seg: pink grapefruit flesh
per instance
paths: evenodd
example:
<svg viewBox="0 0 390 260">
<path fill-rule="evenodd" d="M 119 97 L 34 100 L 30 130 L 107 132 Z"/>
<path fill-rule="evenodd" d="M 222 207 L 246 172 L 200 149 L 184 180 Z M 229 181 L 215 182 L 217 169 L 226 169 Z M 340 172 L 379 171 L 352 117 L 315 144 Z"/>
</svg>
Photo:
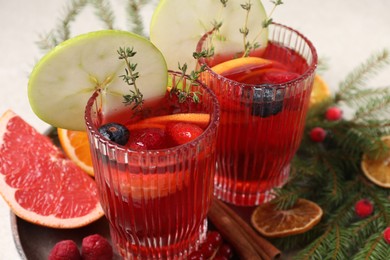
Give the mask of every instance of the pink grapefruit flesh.
<svg viewBox="0 0 390 260">
<path fill-rule="evenodd" d="M 39 133 L 19 116 L 9 110 L 0 119 L 0 193 L 16 215 L 25 220 L 39 225 L 56 228 L 74 228 L 84 226 L 98 219 L 104 215 L 99 200 L 95 181 L 86 174 L 74 163 L 65 157 L 61 151 L 56 147 L 48 137 Z"/>
</svg>

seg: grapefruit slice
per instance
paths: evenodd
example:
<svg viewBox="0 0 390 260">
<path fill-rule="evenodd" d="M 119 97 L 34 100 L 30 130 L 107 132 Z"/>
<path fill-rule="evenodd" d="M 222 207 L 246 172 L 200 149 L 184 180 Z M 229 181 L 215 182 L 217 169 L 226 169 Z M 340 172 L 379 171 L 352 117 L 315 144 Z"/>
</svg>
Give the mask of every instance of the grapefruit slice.
<svg viewBox="0 0 390 260">
<path fill-rule="evenodd" d="M 92 176 L 94 176 L 91 154 L 88 139 L 87 132 L 81 131 L 75 131 L 59 128 L 58 127 L 57 131 L 59 139 L 61 146 L 68 157 L 72 160 L 81 168 L 87 173 Z"/>
<path fill-rule="evenodd" d="M 172 70 L 177 70 L 179 61 L 182 64 L 187 63 L 189 71 L 195 69 L 196 61 L 193 57 L 193 53 L 196 49 L 197 44 L 201 37 L 207 32 L 213 30 L 213 22 L 223 22 L 214 43 L 215 53 L 219 53 L 221 49 L 226 53 L 233 53 L 244 51 L 243 36 L 239 29 L 244 27 L 246 18 L 246 11 L 241 7 L 243 0 L 228 0 L 225 8 L 221 1 L 199 0 L 162 0 L 154 11 L 150 26 L 150 39 L 163 53 L 167 62 L 168 68 Z M 262 30 L 262 22 L 268 17 L 260 0 L 252 0 L 247 23 L 247 27 L 249 30 L 248 38 L 249 42 L 256 41 L 262 47 L 266 46 L 268 37 L 268 33 L 266 29 Z"/>
<path fill-rule="evenodd" d="M 84 226 L 98 219 L 104 215 L 98 197 L 96 183 L 76 165 L 70 160 L 64 157 L 63 153 L 54 145 L 48 137 L 39 133 L 19 116 L 9 110 L 0 119 L 0 193 L 9 205 L 14 214 L 27 221 L 40 225 L 56 228 L 74 228 Z"/>
<path fill-rule="evenodd" d="M 131 64 L 137 64 L 136 71 L 140 74 L 136 81 L 137 86 L 145 99 L 161 96 L 165 95 L 168 76 L 166 62 L 160 51 L 148 40 L 130 32 L 111 30 L 103 30 L 77 36 L 62 43 L 47 54 L 38 62 L 31 73 L 28 88 L 28 93 L 30 104 L 36 115 L 44 121 L 56 127 L 80 131 L 85 130 L 84 111 L 88 100 L 96 89 L 103 89 L 103 113 L 110 114 L 123 107 L 124 95 L 128 95 L 134 88 L 125 83 L 120 76 L 125 74 L 125 60 L 120 60 L 117 52 L 119 48 L 132 48 L 137 54 L 130 59 Z"/>
</svg>

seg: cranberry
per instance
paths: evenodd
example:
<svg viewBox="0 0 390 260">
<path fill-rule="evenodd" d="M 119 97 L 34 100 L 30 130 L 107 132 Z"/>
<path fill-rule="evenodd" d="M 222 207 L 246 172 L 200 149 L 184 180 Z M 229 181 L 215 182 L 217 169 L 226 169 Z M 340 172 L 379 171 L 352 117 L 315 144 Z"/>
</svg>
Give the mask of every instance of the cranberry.
<svg viewBox="0 0 390 260">
<path fill-rule="evenodd" d="M 367 199 L 360 199 L 355 205 L 355 211 L 357 215 L 361 218 L 363 218 L 367 217 L 372 214 L 372 213 L 374 209 L 373 204 Z"/>
<path fill-rule="evenodd" d="M 383 235 L 383 236 L 387 244 L 390 244 L 390 227 L 388 227 L 384 230 Z"/>
<path fill-rule="evenodd" d="M 188 255 L 187 259 L 190 260 L 203 260 L 207 259 L 203 254 L 203 253 L 199 251 L 195 251 L 193 252 L 189 255 Z"/>
<path fill-rule="evenodd" d="M 319 127 L 316 127 L 312 129 L 309 134 L 310 135 L 310 139 L 314 142 L 323 142 L 325 139 L 327 134 L 325 130 L 323 128 Z"/>
<path fill-rule="evenodd" d="M 225 243 L 223 243 L 219 248 L 217 254 L 217 256 L 224 257 L 227 259 L 231 259 L 233 256 L 233 250 L 229 244 Z"/>
<path fill-rule="evenodd" d="M 328 108 L 325 114 L 325 118 L 329 121 L 336 121 L 341 119 L 343 113 L 341 109 L 337 107 L 332 107 Z"/>
</svg>

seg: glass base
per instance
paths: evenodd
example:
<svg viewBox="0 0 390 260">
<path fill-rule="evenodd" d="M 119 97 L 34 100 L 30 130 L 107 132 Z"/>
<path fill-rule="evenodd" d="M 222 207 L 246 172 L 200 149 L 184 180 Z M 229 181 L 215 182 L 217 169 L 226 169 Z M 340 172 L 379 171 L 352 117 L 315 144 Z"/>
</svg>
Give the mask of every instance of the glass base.
<svg viewBox="0 0 390 260">
<path fill-rule="evenodd" d="M 191 252 L 196 251 L 206 238 L 207 232 L 207 219 L 205 219 L 199 227 L 197 232 L 193 236 L 186 240 L 180 241 L 179 243 L 166 245 L 161 245 L 159 238 L 151 238 L 148 246 L 144 245 L 136 244 L 131 243 L 124 238 L 114 230 L 110 227 L 112 242 L 116 249 L 119 254 L 126 260 L 130 260 L 134 259 L 138 260 L 151 259 L 186 259 L 186 256 L 190 254 Z"/>
<path fill-rule="evenodd" d="M 283 169 L 277 176 L 271 179 L 264 180 L 260 180 L 252 183 L 248 182 L 241 182 L 239 186 L 236 180 L 228 179 L 222 180 L 217 174 L 215 178 L 214 194 L 217 198 L 228 203 L 238 206 L 255 206 L 269 201 L 274 198 L 273 188 L 282 187 L 286 182 L 289 176 L 290 170 L 290 165 L 286 165 Z M 254 190 L 253 187 L 259 188 Z"/>
</svg>

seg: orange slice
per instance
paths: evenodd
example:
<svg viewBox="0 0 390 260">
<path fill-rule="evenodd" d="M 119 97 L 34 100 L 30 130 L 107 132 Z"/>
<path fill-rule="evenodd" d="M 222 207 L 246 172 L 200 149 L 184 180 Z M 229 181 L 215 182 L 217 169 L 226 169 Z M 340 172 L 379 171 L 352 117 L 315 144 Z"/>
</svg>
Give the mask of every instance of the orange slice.
<svg viewBox="0 0 390 260">
<path fill-rule="evenodd" d="M 113 180 L 112 183 L 117 183 L 120 187 L 113 187 L 119 191 L 124 195 L 127 195 L 133 199 L 148 199 L 161 198 L 169 195 L 181 190 L 189 184 L 190 176 L 188 170 L 184 170 L 173 173 L 167 173 L 169 172 L 154 174 L 139 174 L 119 173 L 111 176 Z"/>
<path fill-rule="evenodd" d="M 323 101 L 327 98 L 329 98 L 331 93 L 329 87 L 322 77 L 317 74 L 316 74 L 314 79 L 313 86 L 311 94 L 309 103 L 309 107 L 310 107 Z"/>
<path fill-rule="evenodd" d="M 229 60 L 225 62 L 223 62 L 212 67 L 212 70 L 216 73 L 221 75 L 232 74 L 236 74 L 244 72 L 253 70 L 257 70 L 271 67 L 272 66 L 274 62 L 270 60 L 265 59 L 257 57 L 241 57 L 243 58 L 238 58 Z"/>
<path fill-rule="evenodd" d="M 361 164 L 362 169 L 366 177 L 379 186 L 387 188 L 390 188 L 390 136 L 386 136 L 382 138 L 382 139 L 389 148 L 387 152 L 384 155 L 377 159 L 371 159 L 364 153 L 363 157 Z"/>
<path fill-rule="evenodd" d="M 134 129 L 138 129 L 143 128 L 150 127 L 149 125 L 154 126 L 152 127 L 160 128 L 165 125 L 169 122 L 183 122 L 195 124 L 204 129 L 208 126 L 210 119 L 210 115 L 205 113 L 178 113 L 180 114 L 175 114 L 153 117 L 147 118 L 137 122 L 134 124 L 127 126 L 129 130 Z"/>
<path fill-rule="evenodd" d="M 92 164 L 92 160 L 88 140 L 87 133 L 80 131 L 74 131 L 61 128 L 57 129 L 59 139 L 62 147 L 66 155 L 73 161 L 83 170 L 91 176 L 95 176 L 94 175 Z"/>
<path fill-rule="evenodd" d="M 318 224 L 323 214 L 322 209 L 315 203 L 305 199 L 298 199 L 296 203 L 292 208 L 285 210 L 278 210 L 272 202 L 265 203 L 257 207 L 252 214 L 251 219 L 252 225 L 263 235 L 267 237 L 283 237 L 303 233 L 309 230 Z"/>
</svg>

